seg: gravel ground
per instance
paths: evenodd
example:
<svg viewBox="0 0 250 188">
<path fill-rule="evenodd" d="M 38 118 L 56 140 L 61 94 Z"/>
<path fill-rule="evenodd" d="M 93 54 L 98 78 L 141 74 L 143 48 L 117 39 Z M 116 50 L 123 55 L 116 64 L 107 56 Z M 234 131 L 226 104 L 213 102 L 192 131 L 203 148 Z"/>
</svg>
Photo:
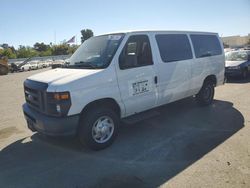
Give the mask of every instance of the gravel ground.
<svg viewBox="0 0 250 188">
<path fill-rule="evenodd" d="M 112 146 L 104 150 L 96 152 L 85 149 L 75 139 L 59 138 L 50 138 L 28 131 L 20 106 L 24 103 L 23 82 L 28 76 L 44 70 L 11 74 L 0 77 L 0 187 L 42 187 L 73 187 L 77 188 L 84 187 L 176 187 L 182 188 L 187 187 L 250 187 L 250 80 L 244 81 L 237 79 L 217 88 L 214 103 L 208 107 L 199 107 L 192 98 L 186 99 L 155 109 L 157 116 L 132 125 L 123 125 L 116 141 Z"/>
</svg>

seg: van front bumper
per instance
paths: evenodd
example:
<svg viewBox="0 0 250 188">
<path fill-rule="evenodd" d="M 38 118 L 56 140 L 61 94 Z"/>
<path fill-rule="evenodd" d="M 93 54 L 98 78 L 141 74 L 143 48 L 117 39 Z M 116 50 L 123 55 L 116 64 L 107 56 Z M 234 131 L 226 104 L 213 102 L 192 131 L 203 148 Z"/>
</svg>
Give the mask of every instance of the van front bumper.
<svg viewBox="0 0 250 188">
<path fill-rule="evenodd" d="M 30 108 L 27 103 L 23 104 L 23 112 L 29 129 L 34 132 L 36 131 L 43 134 L 53 136 L 75 136 L 77 131 L 77 128 L 79 123 L 80 115 L 76 115 L 63 117 L 56 117 L 48 116 L 44 114 L 38 112 L 31 108 Z"/>
</svg>

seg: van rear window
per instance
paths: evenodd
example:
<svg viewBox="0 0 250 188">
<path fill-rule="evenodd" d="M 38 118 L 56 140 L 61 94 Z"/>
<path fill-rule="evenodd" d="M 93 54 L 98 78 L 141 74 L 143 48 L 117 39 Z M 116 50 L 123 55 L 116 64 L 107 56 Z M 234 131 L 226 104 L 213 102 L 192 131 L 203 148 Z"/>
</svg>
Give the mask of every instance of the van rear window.
<svg viewBox="0 0 250 188">
<path fill-rule="evenodd" d="M 193 45 L 195 53 L 196 58 L 200 58 L 205 57 L 218 55 L 222 54 L 222 51 L 220 43 L 218 37 L 215 35 L 198 35 L 194 34 L 192 35 L 191 36 L 190 34 Z"/>
<path fill-rule="evenodd" d="M 156 35 L 156 39 L 160 53 L 162 61 L 167 62 L 179 61 L 183 60 L 192 59 L 192 52 L 191 48 L 187 35 L 183 34 L 158 34 L 160 35 Z"/>
</svg>

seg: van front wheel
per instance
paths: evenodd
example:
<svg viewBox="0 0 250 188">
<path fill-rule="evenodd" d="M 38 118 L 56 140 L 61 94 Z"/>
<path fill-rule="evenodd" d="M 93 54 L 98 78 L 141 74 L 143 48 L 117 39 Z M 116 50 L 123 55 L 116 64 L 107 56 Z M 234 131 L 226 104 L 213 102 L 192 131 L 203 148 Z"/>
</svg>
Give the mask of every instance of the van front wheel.
<svg viewBox="0 0 250 188">
<path fill-rule="evenodd" d="M 106 108 L 93 108 L 83 115 L 80 122 L 80 126 L 78 135 L 81 143 L 93 150 L 100 150 L 105 148 L 111 145 L 117 135 L 118 129 L 119 120 L 117 115 L 113 110 Z"/>
<path fill-rule="evenodd" d="M 196 99 L 198 103 L 199 104 L 205 106 L 205 105 L 209 105 L 213 102 L 214 94 L 214 85 L 213 83 L 209 81 L 205 81 L 201 89 L 197 95 L 196 94 Z"/>
</svg>

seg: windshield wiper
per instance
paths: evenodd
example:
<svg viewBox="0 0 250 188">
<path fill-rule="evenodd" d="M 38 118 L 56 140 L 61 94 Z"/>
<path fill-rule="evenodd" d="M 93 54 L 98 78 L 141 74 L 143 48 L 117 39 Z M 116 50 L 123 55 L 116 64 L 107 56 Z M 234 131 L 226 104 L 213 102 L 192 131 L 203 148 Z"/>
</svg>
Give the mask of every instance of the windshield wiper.
<svg viewBox="0 0 250 188">
<path fill-rule="evenodd" d="M 78 61 L 80 62 L 76 62 L 73 64 L 68 64 L 62 68 L 79 68 L 84 67 L 88 68 L 97 69 L 101 67 L 94 65 L 89 62 Z"/>
<path fill-rule="evenodd" d="M 99 68 L 99 67 L 89 62 L 85 62 L 81 61 L 79 62 L 75 62 L 74 65 L 78 67 L 88 67 L 95 68 L 93 69 Z"/>
</svg>

